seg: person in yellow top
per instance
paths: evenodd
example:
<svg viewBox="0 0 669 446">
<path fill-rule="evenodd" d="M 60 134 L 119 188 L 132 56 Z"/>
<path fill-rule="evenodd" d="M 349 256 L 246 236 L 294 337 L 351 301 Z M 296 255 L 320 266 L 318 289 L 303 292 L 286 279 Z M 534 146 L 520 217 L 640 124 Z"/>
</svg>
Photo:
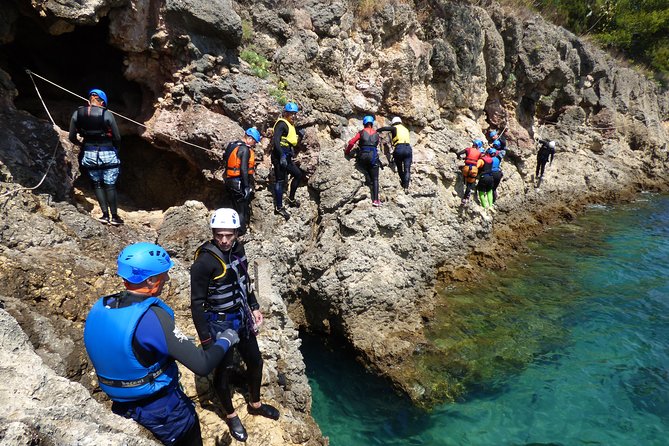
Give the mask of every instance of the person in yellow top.
<svg viewBox="0 0 669 446">
<path fill-rule="evenodd" d="M 281 215 L 287 220 L 291 217 L 283 206 L 283 193 L 288 174 L 292 177 L 289 190 L 289 195 L 286 201 L 289 206 L 294 207 L 299 207 L 299 203 L 295 198 L 296 191 L 302 179 L 303 175 L 302 171 L 296 166 L 293 160 L 295 147 L 298 143 L 300 137 L 295 127 L 295 117 L 298 112 L 298 107 L 296 103 L 292 102 L 288 102 L 285 106 L 282 115 L 276 122 L 273 129 L 271 160 L 274 168 L 275 180 L 274 187 L 275 213 Z"/>
<path fill-rule="evenodd" d="M 396 165 L 401 184 L 405 191 L 408 192 L 410 181 L 410 172 L 412 161 L 412 148 L 410 144 L 410 132 L 402 123 L 401 117 L 392 117 L 391 125 L 377 129 L 377 133 L 386 132 L 391 132 L 392 138 L 392 143 L 394 148 L 393 153 L 393 158 Z"/>
</svg>

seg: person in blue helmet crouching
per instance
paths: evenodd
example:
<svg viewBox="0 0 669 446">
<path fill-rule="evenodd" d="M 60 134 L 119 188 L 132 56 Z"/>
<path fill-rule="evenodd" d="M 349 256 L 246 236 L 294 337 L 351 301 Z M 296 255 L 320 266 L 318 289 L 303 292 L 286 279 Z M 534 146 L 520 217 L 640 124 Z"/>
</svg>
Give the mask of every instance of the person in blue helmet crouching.
<svg viewBox="0 0 669 446">
<path fill-rule="evenodd" d="M 117 258 L 118 274 L 123 280 L 126 290 L 100 298 L 93 306 L 87 317 L 84 329 L 85 348 L 95 369 L 100 387 L 113 402 L 112 412 L 133 419 L 146 428 L 163 444 L 173 446 L 202 445 L 200 425 L 193 403 L 180 388 L 176 360 L 198 375 L 207 375 L 218 365 L 230 347 L 239 341 L 236 331 L 228 330 L 217 333 L 213 346 L 206 351 L 197 347 L 175 326 L 173 310 L 158 297 L 169 278 L 168 271 L 174 263 L 160 245 L 142 242 L 126 246 Z"/>
</svg>

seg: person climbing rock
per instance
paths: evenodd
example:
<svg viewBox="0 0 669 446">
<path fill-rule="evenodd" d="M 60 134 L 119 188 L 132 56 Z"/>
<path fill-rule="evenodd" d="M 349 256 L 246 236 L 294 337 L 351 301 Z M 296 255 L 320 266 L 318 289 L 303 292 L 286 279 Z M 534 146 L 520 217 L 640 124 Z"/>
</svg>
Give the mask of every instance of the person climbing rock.
<svg viewBox="0 0 669 446">
<path fill-rule="evenodd" d="M 535 177 L 537 180 L 542 178 L 544 173 L 546 164 L 550 162 L 551 165 L 552 163 L 555 152 L 556 142 L 554 141 L 543 140 L 539 140 L 539 149 L 537 155 L 537 165 L 535 175 Z"/>
<path fill-rule="evenodd" d="M 112 401 L 112 412 L 134 420 L 148 429 L 163 444 L 173 446 L 202 446 L 201 430 L 194 405 L 181 389 L 176 360 L 198 375 L 208 375 L 222 359 L 231 346 L 238 342 L 238 334 L 233 330 L 222 330 L 216 333 L 209 349 L 205 351 L 197 347 L 175 326 L 173 310 L 158 297 L 169 278 L 168 271 L 174 264 L 163 247 L 150 243 L 143 242 L 126 246 L 117 257 L 117 273 L 123 280 L 126 290 L 118 293 L 102 297 L 94 304 L 87 316 L 84 328 L 84 342 L 86 350 L 97 375 L 99 385 Z"/>
<path fill-rule="evenodd" d="M 503 177 L 503 173 L 501 169 L 501 164 L 503 157 L 502 151 L 497 148 L 502 146 L 499 140 L 494 140 L 492 146 L 492 147 L 488 149 L 488 153 L 492 159 L 492 164 L 491 169 L 493 181 L 492 198 L 492 204 L 496 203 L 498 196 L 497 189 Z"/>
<path fill-rule="evenodd" d="M 410 173 L 412 161 L 412 148 L 410 144 L 410 132 L 403 124 L 401 118 L 396 116 L 392 118 L 391 125 L 377 129 L 377 133 L 387 132 L 391 132 L 393 148 L 393 157 L 397 170 L 402 188 L 407 192 L 410 184 Z"/>
<path fill-rule="evenodd" d="M 480 177 L 477 186 L 479 201 L 483 208 L 492 208 L 494 203 L 493 194 L 494 181 L 492 173 L 493 163 L 493 159 L 490 153 L 486 153 L 481 159 L 483 166 L 480 170 Z"/>
<path fill-rule="evenodd" d="M 479 169 L 484 165 L 482 159 L 484 149 L 482 140 L 476 139 L 472 141 L 472 146 L 464 149 L 457 153 L 458 158 L 465 153 L 465 164 L 462 168 L 463 181 L 465 185 L 462 201 L 462 205 L 466 204 L 470 198 L 471 192 L 475 186 L 478 176 Z"/>
<path fill-rule="evenodd" d="M 227 189 L 230 193 L 234 202 L 234 206 L 239 215 L 241 220 L 240 224 L 239 235 L 243 235 L 246 231 L 250 221 L 251 207 L 251 202 L 254 192 L 255 154 L 254 148 L 261 139 L 260 133 L 254 126 L 246 130 L 242 140 L 234 141 L 228 144 L 225 152 L 226 172 L 225 184 Z"/>
<path fill-rule="evenodd" d="M 247 408 L 249 414 L 262 416 L 272 419 L 279 419 L 279 411 L 271 405 L 261 403 L 260 396 L 263 362 L 256 337 L 259 328 L 264 319 L 251 285 L 248 269 L 248 263 L 243 245 L 236 240 L 241 221 L 235 209 L 221 208 L 214 212 L 209 225 L 212 231 L 212 239 L 199 247 L 196 252 L 190 274 L 191 284 L 191 313 L 201 343 L 206 349 L 216 341 L 216 333 L 232 328 L 240 335 L 237 349 L 246 366 L 246 375 L 248 382 L 250 399 Z M 226 414 L 225 420 L 233 437 L 239 441 L 246 441 L 248 436 L 233 404 L 229 381 L 234 364 L 233 350 L 229 350 L 215 371 L 214 378 L 214 389 L 221 402 Z"/>
<path fill-rule="evenodd" d="M 118 178 L 120 162 L 118 155 L 121 139 L 119 131 L 113 115 L 107 108 L 107 95 L 101 89 L 93 89 L 88 92 L 89 105 L 79 107 L 72 115 L 69 128 L 69 140 L 74 144 L 82 147 L 83 154 L 80 158 L 81 166 L 86 169 L 92 182 L 95 195 L 102 212 L 102 216 L 96 219 L 104 224 L 119 225 L 123 224 L 123 220 L 118 216 L 116 184 Z M 83 142 L 78 139 L 78 135 L 83 138 Z"/>
<path fill-rule="evenodd" d="M 377 207 L 382 206 L 379 197 L 379 182 L 378 178 L 379 174 L 380 162 L 378 152 L 378 147 L 380 140 L 379 135 L 373 127 L 375 121 L 372 116 L 368 115 L 363 118 L 363 129 L 356 133 L 354 137 L 349 140 L 344 151 L 345 157 L 349 157 L 355 145 L 358 144 L 358 150 L 357 163 L 364 173 L 368 184 L 370 185 L 371 190 L 372 206 Z"/>
<path fill-rule="evenodd" d="M 492 130 L 488 132 L 489 142 L 489 146 L 492 147 L 496 140 L 499 145 L 495 147 L 498 153 L 503 157 L 506 155 L 507 148 L 507 144 L 506 140 L 503 135 L 503 134 L 506 129 L 500 133 L 496 130 Z"/>
<path fill-rule="evenodd" d="M 293 102 L 288 102 L 285 106 L 281 116 L 276 122 L 273 128 L 272 149 L 271 159 L 274 169 L 275 180 L 274 189 L 275 213 L 284 217 L 287 221 L 290 217 L 290 215 L 283 206 L 283 193 L 288 174 L 291 176 L 289 195 L 286 201 L 289 207 L 299 207 L 300 204 L 295 197 L 296 191 L 302 180 L 303 174 L 300 168 L 296 166 L 293 160 L 295 147 L 298 144 L 300 136 L 295 127 L 295 123 L 296 115 L 299 110 L 297 104 Z"/>
</svg>

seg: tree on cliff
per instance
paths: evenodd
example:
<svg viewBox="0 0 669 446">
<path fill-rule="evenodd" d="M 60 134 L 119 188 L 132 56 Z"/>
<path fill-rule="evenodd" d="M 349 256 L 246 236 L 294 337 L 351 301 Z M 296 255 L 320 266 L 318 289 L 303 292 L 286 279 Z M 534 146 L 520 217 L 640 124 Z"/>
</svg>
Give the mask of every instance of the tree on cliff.
<svg viewBox="0 0 669 446">
<path fill-rule="evenodd" d="M 665 86 L 669 85 L 669 2 L 665 0 L 540 0 L 534 3 L 540 10 L 553 18 L 557 22 L 577 34 L 590 34 L 606 47 L 620 51 L 627 57 L 646 66 L 657 73 L 657 77 Z"/>
</svg>

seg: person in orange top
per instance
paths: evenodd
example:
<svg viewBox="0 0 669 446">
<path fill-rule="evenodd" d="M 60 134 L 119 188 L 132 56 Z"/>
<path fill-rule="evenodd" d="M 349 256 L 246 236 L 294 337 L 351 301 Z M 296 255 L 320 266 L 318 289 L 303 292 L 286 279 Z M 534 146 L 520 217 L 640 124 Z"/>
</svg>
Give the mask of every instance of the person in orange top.
<svg viewBox="0 0 669 446">
<path fill-rule="evenodd" d="M 255 154 L 254 149 L 256 144 L 260 142 L 261 138 L 261 134 L 254 126 L 245 131 L 245 134 L 242 140 L 234 141 L 227 145 L 225 158 L 226 162 L 226 173 L 225 184 L 232 197 L 234 203 L 234 207 L 240 217 L 241 225 L 237 235 L 242 235 L 246 232 L 250 219 L 251 208 L 250 203 L 253 196 L 254 181 L 253 176 L 255 172 Z"/>
<path fill-rule="evenodd" d="M 465 165 L 462 169 L 463 178 L 465 185 L 465 189 L 462 200 L 462 205 L 465 205 L 468 201 L 476 183 L 479 169 L 485 164 L 480 160 L 483 156 L 483 142 L 476 138 L 471 146 L 457 153 L 457 157 L 466 154 Z"/>
</svg>

